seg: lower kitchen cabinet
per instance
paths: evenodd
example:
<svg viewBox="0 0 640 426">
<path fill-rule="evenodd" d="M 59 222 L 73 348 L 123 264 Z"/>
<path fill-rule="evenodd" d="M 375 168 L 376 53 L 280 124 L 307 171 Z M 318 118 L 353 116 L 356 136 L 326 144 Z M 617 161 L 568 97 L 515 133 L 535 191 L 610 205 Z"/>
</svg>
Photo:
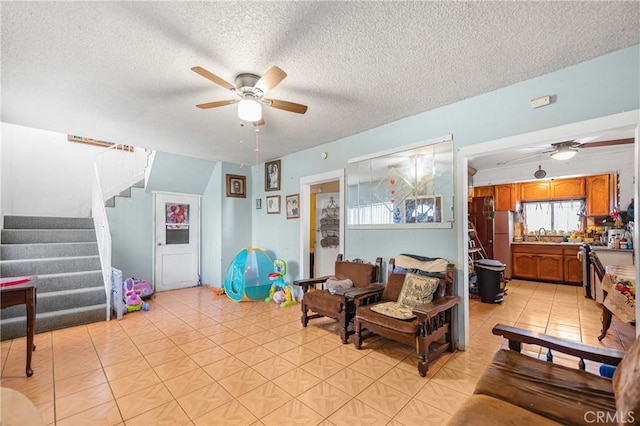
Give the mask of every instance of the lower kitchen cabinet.
<svg viewBox="0 0 640 426">
<path fill-rule="evenodd" d="M 579 248 L 574 246 L 568 247 L 561 244 L 531 244 L 527 243 L 523 244 L 512 243 L 512 277 L 517 278 L 547 282 L 551 282 L 571 284 L 582 284 L 582 270 L 580 261 L 577 258 L 577 252 Z"/>
<path fill-rule="evenodd" d="M 564 277 L 564 281 L 569 284 L 582 285 L 583 283 L 583 266 L 581 261 L 577 258 L 577 254 L 580 248 L 563 248 Z"/>
</svg>

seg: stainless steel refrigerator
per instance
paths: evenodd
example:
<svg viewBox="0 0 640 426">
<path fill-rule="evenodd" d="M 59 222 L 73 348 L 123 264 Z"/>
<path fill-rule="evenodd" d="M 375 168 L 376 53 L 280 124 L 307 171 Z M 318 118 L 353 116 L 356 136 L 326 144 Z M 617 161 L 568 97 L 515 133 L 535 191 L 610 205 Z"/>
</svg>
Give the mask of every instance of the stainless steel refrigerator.
<svg viewBox="0 0 640 426">
<path fill-rule="evenodd" d="M 493 258 L 500 261 L 506 265 L 504 276 L 507 278 L 511 279 L 511 250 L 510 245 L 513 240 L 513 229 L 514 225 L 513 220 L 514 212 L 510 211 L 495 211 L 494 221 Z"/>
</svg>

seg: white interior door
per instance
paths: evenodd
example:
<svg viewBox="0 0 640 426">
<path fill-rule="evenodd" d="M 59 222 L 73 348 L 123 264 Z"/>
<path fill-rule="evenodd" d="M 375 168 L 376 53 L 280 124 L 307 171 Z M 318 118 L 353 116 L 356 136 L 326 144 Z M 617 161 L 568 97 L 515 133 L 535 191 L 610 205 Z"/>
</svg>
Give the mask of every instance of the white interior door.
<svg viewBox="0 0 640 426">
<path fill-rule="evenodd" d="M 199 242 L 200 214 L 199 210 L 200 198 L 196 196 L 156 193 L 155 198 L 155 258 L 154 279 L 156 291 L 162 291 L 197 286 L 199 278 Z"/>
<path fill-rule="evenodd" d="M 331 193 L 316 193 L 316 221 L 315 228 L 316 234 L 314 251 L 315 275 L 316 277 L 334 274 L 335 264 L 337 256 L 340 252 L 340 241 L 343 237 L 340 233 L 341 207 L 339 204 L 339 192 Z"/>
</svg>

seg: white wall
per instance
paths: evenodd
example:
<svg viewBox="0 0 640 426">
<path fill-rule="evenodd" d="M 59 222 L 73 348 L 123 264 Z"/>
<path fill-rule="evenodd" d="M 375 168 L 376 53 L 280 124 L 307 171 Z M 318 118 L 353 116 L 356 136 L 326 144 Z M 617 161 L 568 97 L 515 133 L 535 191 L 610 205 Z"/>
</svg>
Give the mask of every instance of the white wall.
<svg viewBox="0 0 640 426">
<path fill-rule="evenodd" d="M 95 155 L 104 148 L 67 141 L 67 135 L 5 123 L 1 123 L 2 144 L 1 169 L 1 198 L 2 214 L 7 215 L 42 215 L 62 217 L 90 217 L 91 199 L 91 187 L 93 179 L 93 163 Z"/>
</svg>

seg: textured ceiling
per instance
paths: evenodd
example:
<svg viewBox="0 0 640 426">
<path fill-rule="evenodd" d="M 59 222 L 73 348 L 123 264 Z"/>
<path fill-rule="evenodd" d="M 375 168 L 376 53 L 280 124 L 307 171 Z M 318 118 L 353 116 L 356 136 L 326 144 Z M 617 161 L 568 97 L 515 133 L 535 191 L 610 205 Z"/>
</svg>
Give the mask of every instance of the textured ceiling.
<svg viewBox="0 0 640 426">
<path fill-rule="evenodd" d="M 236 75 L 247 71 L 260 75 L 274 64 L 288 73 L 288 77 L 267 96 L 309 105 L 305 116 L 265 107 L 266 126 L 260 131 L 260 162 L 371 129 L 380 125 L 563 68 L 640 42 L 640 5 L 636 2 L 175 2 L 1 2 L 1 55 L 2 121 L 22 125 L 134 145 L 206 159 L 254 163 L 252 127 L 245 128 L 246 149 L 239 149 L 240 128 L 235 105 L 208 110 L 197 109 L 195 104 L 233 98 L 231 93 L 189 70 L 198 64 L 233 84 Z"/>
</svg>

